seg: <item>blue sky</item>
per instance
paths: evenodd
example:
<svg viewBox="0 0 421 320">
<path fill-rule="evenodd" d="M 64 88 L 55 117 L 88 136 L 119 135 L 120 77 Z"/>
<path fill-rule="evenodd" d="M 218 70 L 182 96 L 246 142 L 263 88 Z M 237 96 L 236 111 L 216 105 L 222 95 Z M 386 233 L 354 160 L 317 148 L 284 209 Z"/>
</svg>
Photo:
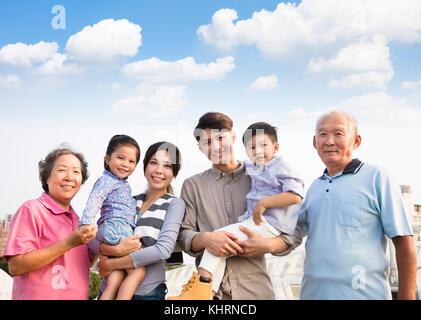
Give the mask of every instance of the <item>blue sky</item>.
<svg viewBox="0 0 421 320">
<path fill-rule="evenodd" d="M 102 158 L 109 138 L 116 133 L 128 133 L 138 141 L 143 151 L 153 142 L 164 139 L 176 143 L 183 153 L 183 168 L 174 184 L 178 193 L 184 179 L 207 168 L 209 164 L 197 149 L 191 133 L 198 119 L 203 113 L 213 110 L 224 112 L 233 118 L 238 137 L 251 122 L 267 121 L 278 127 L 282 155 L 290 161 L 303 176 L 307 185 L 321 173 L 323 166 L 311 144 L 315 121 L 322 113 L 332 109 L 340 109 L 353 113 L 359 122 L 364 144 L 354 154 L 365 161 L 383 166 L 393 173 L 399 184 L 412 185 L 415 203 L 421 203 L 421 152 L 418 147 L 421 136 L 421 3 L 416 1 L 366 0 L 338 1 L 331 0 L 289 1 L 83 1 L 0 1 L 0 148 L 11 156 L 0 158 L 0 167 L 6 168 L 1 188 L 0 217 L 6 213 L 13 213 L 23 201 L 39 196 L 41 190 L 37 175 L 37 162 L 50 150 L 64 142 L 85 153 L 90 164 L 90 178 L 74 201 L 75 208 L 81 212 L 91 187 L 101 172 Z M 51 24 L 56 15 L 51 12 L 55 4 L 65 7 L 65 29 L 54 29 Z M 140 166 L 130 179 L 134 192 L 141 191 L 145 184 Z M 244 159 L 245 154 L 239 140 L 236 145 L 237 158 Z"/>
</svg>

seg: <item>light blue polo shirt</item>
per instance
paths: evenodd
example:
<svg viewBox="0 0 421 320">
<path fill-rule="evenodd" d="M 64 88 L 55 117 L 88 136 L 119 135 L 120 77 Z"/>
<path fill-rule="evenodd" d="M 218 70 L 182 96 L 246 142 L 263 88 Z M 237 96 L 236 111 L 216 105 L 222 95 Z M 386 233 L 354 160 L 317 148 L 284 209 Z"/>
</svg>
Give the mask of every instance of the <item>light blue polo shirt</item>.
<svg viewBox="0 0 421 320">
<path fill-rule="evenodd" d="M 407 215 L 399 186 L 388 172 L 380 167 L 363 163 L 355 158 L 344 171 L 332 177 L 328 175 L 326 169 L 322 176 L 314 181 L 310 187 L 299 211 L 299 224 L 303 232 L 303 236 L 308 235 L 306 243 L 306 257 L 304 263 L 304 276 L 301 291 L 301 299 L 391 299 L 391 294 L 388 280 L 389 272 L 389 261 L 386 235 L 389 239 L 396 236 L 413 235 L 410 220 Z"/>
</svg>

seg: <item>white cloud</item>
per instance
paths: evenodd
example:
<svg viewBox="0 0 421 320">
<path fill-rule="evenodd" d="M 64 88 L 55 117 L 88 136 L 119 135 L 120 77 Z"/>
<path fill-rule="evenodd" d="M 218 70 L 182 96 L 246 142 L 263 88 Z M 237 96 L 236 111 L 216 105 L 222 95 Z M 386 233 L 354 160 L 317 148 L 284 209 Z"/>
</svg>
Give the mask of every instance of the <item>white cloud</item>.
<svg viewBox="0 0 421 320">
<path fill-rule="evenodd" d="M 96 62 L 109 63 L 114 61 L 120 56 L 132 56 L 136 55 L 141 44 L 141 27 L 124 19 L 119 20 L 109 19 L 105 19 L 91 26 L 84 27 L 83 30 L 71 36 L 66 43 L 66 50 L 71 57 L 76 60 L 82 62 L 88 62 L 92 63 Z"/>
<path fill-rule="evenodd" d="M 65 63 L 68 59 L 67 55 L 57 53 L 51 57 L 48 61 L 36 69 L 37 72 L 42 75 L 57 75 L 74 74 L 79 74 L 83 69 L 75 64 L 69 63 Z"/>
<path fill-rule="evenodd" d="M 118 82 L 114 82 L 110 87 L 111 89 L 116 90 L 120 90 L 121 88 L 121 84 Z"/>
<path fill-rule="evenodd" d="M 358 122 L 360 119 L 372 125 L 376 124 L 382 127 L 384 130 L 389 131 L 392 127 L 409 128 L 407 127 L 416 128 L 420 133 L 421 113 L 421 108 L 413 105 L 404 98 L 396 97 L 384 92 L 372 92 L 367 94 L 352 97 L 341 101 L 333 107 L 319 108 L 316 110 L 310 110 L 302 108 L 296 108 L 287 113 L 291 118 L 299 121 L 304 120 L 309 121 L 315 125 L 318 118 L 323 114 L 333 109 L 341 110 L 348 112 L 356 117 Z"/>
<path fill-rule="evenodd" d="M 421 121 L 421 108 L 414 106 L 405 99 L 404 98 L 394 97 L 384 92 L 379 92 L 375 93 L 371 93 L 359 96 L 352 97 L 343 101 L 339 104 L 341 108 L 356 114 L 356 115 L 376 122 L 386 127 L 389 122 L 389 124 L 405 126 L 414 126 L 418 128 Z"/>
<path fill-rule="evenodd" d="M 256 90 L 270 90 L 280 87 L 278 79 L 278 77 L 274 74 L 271 75 L 258 77 L 249 87 L 249 89 Z"/>
<path fill-rule="evenodd" d="M 18 76 L 16 75 L 12 75 L 2 76 L 0 73 L 0 87 L 3 88 L 11 89 L 18 88 L 20 85 L 20 80 Z"/>
<path fill-rule="evenodd" d="M 385 38 L 381 36 L 374 36 L 372 40 L 368 42 L 365 41 L 353 44 L 339 50 L 335 56 L 331 59 L 317 58 L 312 58 L 308 66 L 308 70 L 313 73 L 332 72 L 356 72 L 343 77 L 338 80 L 333 80 L 329 82 L 329 87 L 336 87 L 348 89 L 353 88 L 359 88 L 384 89 L 394 76 L 394 72 L 392 64 L 390 60 L 390 51 L 385 42 Z"/>
<path fill-rule="evenodd" d="M 313 49 L 323 49 L 330 45 L 346 46 L 351 43 L 364 39 L 369 39 L 373 36 L 379 34 L 384 36 L 388 42 L 397 41 L 412 43 L 421 41 L 421 1 L 402 0 L 398 3 L 394 0 L 382 0 L 380 5 L 378 0 L 356 0 L 348 1 L 326 0 L 303 0 L 299 5 L 288 3 L 279 3 L 274 11 L 262 10 L 258 12 L 254 12 L 251 18 L 237 21 L 238 17 L 237 12 L 232 9 L 222 9 L 214 13 L 211 24 L 200 26 L 197 31 L 198 35 L 206 42 L 224 50 L 228 50 L 239 45 L 255 45 L 264 54 L 281 57 Z"/>
<path fill-rule="evenodd" d="M 381 72 L 371 71 L 363 73 L 353 74 L 348 75 L 338 80 L 332 80 L 329 82 L 329 86 L 335 88 L 335 87 L 342 88 L 346 89 L 357 88 L 377 89 L 382 90 L 386 89 L 387 84 L 390 82 L 394 75 L 394 70 L 385 72 Z"/>
<path fill-rule="evenodd" d="M 41 63 L 46 61 L 56 54 L 58 49 L 58 44 L 55 42 L 47 42 L 41 41 L 35 44 L 27 44 L 19 42 L 14 44 L 10 44 L 3 46 L 0 50 L 0 62 L 14 66 L 23 67 L 31 67 L 35 63 Z"/>
<path fill-rule="evenodd" d="M 402 83 L 401 88 L 404 89 L 414 89 L 421 88 L 421 80 L 417 81 L 407 81 Z"/>
<path fill-rule="evenodd" d="M 114 113 L 118 113 L 141 117 L 144 118 L 152 118 L 173 116 L 178 114 L 181 108 L 187 105 L 186 95 L 186 87 L 181 85 L 175 86 L 158 86 L 140 85 L 136 94 L 120 100 L 113 104 L 111 111 Z"/>
<path fill-rule="evenodd" d="M 363 42 L 352 44 L 339 50 L 334 58 L 327 60 L 323 58 L 311 59 L 311 60 L 308 66 L 308 70 L 315 73 L 332 71 L 335 72 L 351 72 L 374 71 L 388 71 L 392 69 L 392 65 L 390 59 L 390 52 L 389 48 L 386 44 L 384 38 L 380 36 L 375 36 L 371 42 Z"/>
<path fill-rule="evenodd" d="M 130 77 L 147 82 L 156 83 L 181 83 L 197 80 L 207 81 L 208 80 L 220 80 L 225 77 L 226 73 L 231 71 L 235 68 L 234 59 L 231 55 L 226 57 L 217 59 L 216 62 L 212 62 L 208 64 L 197 64 L 194 58 L 190 57 L 172 62 L 168 61 L 163 61 L 156 57 L 146 60 L 142 60 L 126 64 L 122 69 L 123 74 Z"/>
</svg>

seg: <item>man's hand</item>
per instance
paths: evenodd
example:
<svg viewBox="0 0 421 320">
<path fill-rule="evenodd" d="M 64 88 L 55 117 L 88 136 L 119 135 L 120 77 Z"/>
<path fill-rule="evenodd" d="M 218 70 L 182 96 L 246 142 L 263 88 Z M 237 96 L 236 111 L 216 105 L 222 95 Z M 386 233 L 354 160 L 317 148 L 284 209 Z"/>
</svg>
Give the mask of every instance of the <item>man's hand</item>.
<svg viewBox="0 0 421 320">
<path fill-rule="evenodd" d="M 266 253 L 269 253 L 268 239 L 261 236 L 257 233 L 245 227 L 240 226 L 240 231 L 247 235 L 248 239 L 243 241 L 239 241 L 239 245 L 243 248 L 242 253 L 237 255 L 242 257 L 249 258 L 260 256 Z"/>
<path fill-rule="evenodd" d="M 256 225 L 260 225 L 263 221 L 262 216 L 266 208 L 263 203 L 263 201 L 259 200 L 256 204 L 253 209 L 253 213 L 252 214 L 253 220 Z"/>
<path fill-rule="evenodd" d="M 243 252 L 243 249 L 237 244 L 238 240 L 238 237 L 226 231 L 215 231 L 207 233 L 206 244 L 206 249 L 211 253 L 216 256 L 227 256 L 236 255 Z"/>
</svg>

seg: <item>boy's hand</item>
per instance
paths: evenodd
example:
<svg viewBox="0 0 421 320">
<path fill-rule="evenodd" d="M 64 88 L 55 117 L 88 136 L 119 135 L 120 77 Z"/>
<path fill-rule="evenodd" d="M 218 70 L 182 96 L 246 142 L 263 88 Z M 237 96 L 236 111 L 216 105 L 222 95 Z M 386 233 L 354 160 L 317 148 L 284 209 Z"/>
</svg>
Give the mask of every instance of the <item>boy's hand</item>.
<svg viewBox="0 0 421 320">
<path fill-rule="evenodd" d="M 263 221 L 262 217 L 263 213 L 266 209 L 261 200 L 259 200 L 255 206 L 254 205 L 252 216 L 253 214 L 253 221 L 254 221 L 256 225 L 260 225 Z"/>
</svg>

